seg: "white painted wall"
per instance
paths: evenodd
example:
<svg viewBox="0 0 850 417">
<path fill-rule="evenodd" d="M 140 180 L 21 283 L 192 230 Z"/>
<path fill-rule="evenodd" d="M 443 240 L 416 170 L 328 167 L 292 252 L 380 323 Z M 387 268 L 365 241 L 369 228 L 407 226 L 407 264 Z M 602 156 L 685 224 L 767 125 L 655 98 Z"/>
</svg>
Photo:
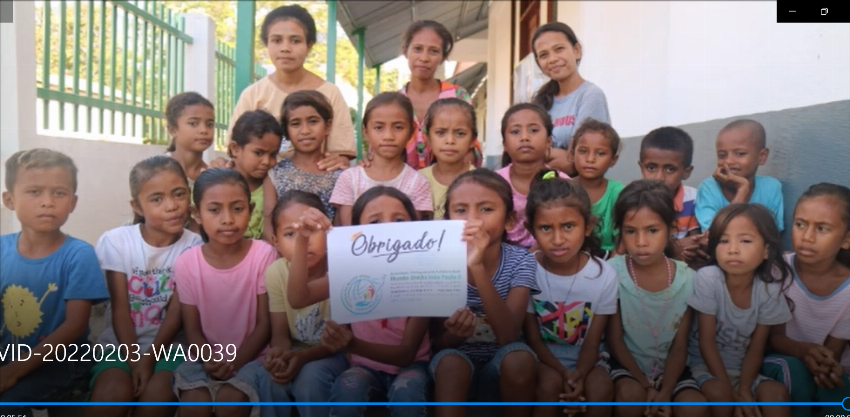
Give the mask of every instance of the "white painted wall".
<svg viewBox="0 0 850 417">
<path fill-rule="evenodd" d="M 776 2 L 755 1 L 739 2 L 703 1 L 663 2 L 606 1 L 602 2 L 559 2 L 558 19 L 574 28 L 583 45 L 584 55 L 580 68 L 582 76 L 598 85 L 606 92 L 613 123 L 622 136 L 642 135 L 658 126 L 683 124 L 850 99 L 850 24 L 776 24 Z"/>
<path fill-rule="evenodd" d="M 13 2 L 13 23 L 0 23 L 0 61 L 0 110 L 0 165 L 0 186 L 5 192 L 5 163 L 8 158 L 36 136 L 35 113 L 36 86 L 35 47 L 34 37 L 35 29 L 33 17 L 35 12 L 33 2 Z M 20 226 L 12 212 L 0 204 L 0 233 L 8 233 L 20 230 Z"/>
<path fill-rule="evenodd" d="M 488 29 L 487 68 L 487 93 L 486 128 L 484 132 L 484 156 L 492 156 L 501 155 L 503 150 L 501 138 L 500 125 L 502 116 L 510 106 L 511 76 L 513 69 L 511 57 L 511 30 L 510 11 L 511 2 L 505 1 L 495 1 L 491 3 L 488 15 Z"/>
<path fill-rule="evenodd" d="M 488 54 L 488 30 L 484 31 L 463 39 L 455 43 L 452 51 L 450 57 L 453 61 L 462 62 L 487 62 Z"/>
</svg>

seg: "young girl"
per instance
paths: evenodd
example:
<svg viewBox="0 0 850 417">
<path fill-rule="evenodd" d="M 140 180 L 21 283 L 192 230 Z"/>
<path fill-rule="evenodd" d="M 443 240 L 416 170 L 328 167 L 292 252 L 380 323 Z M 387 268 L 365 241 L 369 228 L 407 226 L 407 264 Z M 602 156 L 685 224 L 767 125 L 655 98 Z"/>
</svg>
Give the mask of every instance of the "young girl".
<svg viewBox="0 0 850 417">
<path fill-rule="evenodd" d="M 516 211 L 516 219 L 506 236 L 511 243 L 530 249 L 534 244 L 534 238 L 525 226 L 525 209 L 526 201 L 532 180 L 538 171 L 545 167 L 545 162 L 551 147 L 551 139 L 553 127 L 551 119 L 546 111 L 538 105 L 529 103 L 523 103 L 512 106 L 508 109 L 502 119 L 501 128 L 504 150 L 502 163 L 503 167 L 495 172 L 510 183 L 513 205 Z M 564 178 L 569 178 L 564 174 L 558 174 Z"/>
<path fill-rule="evenodd" d="M 167 150 L 167 154 L 179 162 L 187 178 L 191 190 L 197 177 L 207 166 L 203 159 L 203 153 L 213 144 L 215 121 L 213 104 L 208 100 L 196 92 L 185 92 L 173 96 L 166 105 L 165 114 L 168 133 L 172 140 Z"/>
<path fill-rule="evenodd" d="M 233 128 L 231 140 L 228 145 L 228 155 L 233 159 L 235 168 L 243 177 L 248 184 L 250 193 L 250 200 L 252 204 L 250 220 L 245 234 L 246 238 L 262 238 L 264 230 L 264 219 L 263 215 L 264 199 L 264 190 L 262 186 L 271 167 L 275 166 L 278 151 L 284 134 L 283 128 L 272 115 L 262 110 L 256 110 L 243 113 L 236 122 Z"/>
<path fill-rule="evenodd" d="M 321 344 L 335 352 L 344 351 L 351 355 L 351 368 L 342 373 L 336 380 L 331 388 L 330 399 L 331 403 L 348 402 L 368 402 L 376 391 L 392 402 L 426 402 L 429 382 L 427 367 L 430 356 L 430 341 L 427 334 L 429 319 L 420 317 L 401 317 L 352 323 L 350 329 L 327 320 Z M 383 186 L 376 186 L 363 193 L 354 204 L 352 211 L 353 225 L 410 221 L 416 219 L 416 210 L 409 198 L 397 189 Z M 297 308 L 313 303 L 326 301 L 329 296 L 328 277 L 310 280 L 306 262 L 293 262 L 290 284 L 287 288 L 287 295 L 293 306 Z M 308 258 L 308 237 L 330 230 L 331 224 L 321 211 L 311 208 L 303 214 L 300 221 L 293 227 L 296 231 L 294 259 L 301 260 Z M 330 407 L 330 416 L 364 416 L 366 406 L 334 405 Z M 389 406 L 393 416 L 426 416 L 426 407 L 419 406 Z"/>
<path fill-rule="evenodd" d="M 213 104 L 208 100 L 196 92 L 185 92 L 173 96 L 166 105 L 165 114 L 168 133 L 172 140 L 166 154 L 179 162 L 188 180 L 191 201 L 191 193 L 196 179 L 202 170 L 206 169 L 207 165 L 203 159 L 203 153 L 213 144 L 215 121 Z M 187 219 L 186 228 L 198 232 L 198 224 Z"/>
<path fill-rule="evenodd" d="M 792 317 L 786 324 L 772 327 L 768 344 L 775 353 L 768 355 L 762 367 L 762 373 L 785 384 L 792 402 L 810 402 L 839 403 L 850 394 L 850 350 L 847 345 L 850 338 L 850 236 L 850 189 L 844 186 L 822 182 L 810 187 L 800 198 L 795 209 L 792 232 L 792 243 L 796 253 L 785 256 L 792 269 L 793 281 L 784 293 L 793 303 Z M 846 414 L 841 406 L 823 404 L 820 411 L 822 415 Z M 791 406 L 794 417 L 811 416 L 811 406 Z"/>
<path fill-rule="evenodd" d="M 265 47 L 269 60 L 274 66 L 274 72 L 245 88 L 234 107 L 229 124 L 228 133 L 232 132 L 236 120 L 246 111 L 261 109 L 268 112 L 278 119 L 285 99 L 294 92 L 306 90 L 315 91 L 323 95 L 332 106 L 334 114 L 339 116 L 328 130 L 327 139 L 320 148 L 322 157 L 313 167 L 330 172 L 348 167 L 351 159 L 357 154 L 353 128 L 349 114 L 349 109 L 338 87 L 331 81 L 329 82 L 305 68 L 304 64 L 317 40 L 317 31 L 314 19 L 306 9 L 299 5 L 284 5 L 271 10 L 264 18 L 260 30 L 259 37 Z M 290 152 L 284 152 L 283 157 L 291 157 Z M 212 163 L 224 164 L 223 159 Z"/>
<path fill-rule="evenodd" d="M 297 401 L 298 414 L 303 417 L 327 416 L 330 408 L 325 405 L 303 405 L 302 402 L 329 402 L 331 387 L 337 376 L 350 367 L 345 355 L 335 354 L 319 343 L 325 320 L 329 318 L 329 302 L 325 300 L 298 308 L 292 307 L 286 296 L 292 267 L 306 267 L 307 282 L 311 282 L 326 277 L 328 266 L 324 231 L 310 234 L 306 239 L 307 255 L 299 258 L 295 257 L 298 235 L 297 228 L 302 215 L 311 209 L 323 213 L 327 211 L 318 195 L 296 190 L 291 190 L 281 194 L 272 212 L 271 226 L 274 231 L 272 240 L 283 258 L 276 261 L 266 270 L 265 276 L 269 299 L 271 330 L 270 348 L 265 357 L 264 368 L 269 372 L 262 377 L 275 385 L 272 390 L 273 398 L 259 398 L 265 402 L 286 402 Z M 288 405 L 285 410 L 277 412 L 278 417 L 288 415 Z"/>
<path fill-rule="evenodd" d="M 594 232 L 600 239 L 602 252 L 600 257 L 607 258 L 611 256 L 615 246 L 614 236 L 615 232 L 613 216 L 614 205 L 620 192 L 623 188 L 623 184 L 617 181 L 606 179 L 605 174 L 617 161 L 621 146 L 619 135 L 609 124 L 589 118 L 576 129 L 571 149 L 579 183 L 586 191 L 592 203 L 592 214 L 598 219 Z"/>
<path fill-rule="evenodd" d="M 174 263 L 174 278 L 180 293 L 181 314 L 187 342 L 197 348 L 188 351 L 187 360 L 175 370 L 174 390 L 182 402 L 258 402 L 257 380 L 263 371 L 261 361 L 269 334 L 268 298 L 264 282 L 264 271 L 277 258 L 275 249 L 265 241 L 243 238 L 250 219 L 250 191 L 244 177 L 234 170 L 218 168 L 203 171 L 196 181 L 193 214 L 205 243 L 183 252 Z M 240 405 L 223 404 L 213 407 L 202 405 L 180 405 L 178 412 L 180 416 L 238 416 L 259 416 L 259 407 L 248 404 Z M 210 346 L 213 354 L 198 355 Z"/>
<path fill-rule="evenodd" d="M 118 345 L 131 346 L 138 344 L 140 359 L 136 361 L 104 360 L 97 363 L 92 370 L 90 402 L 129 402 L 137 399 L 141 402 L 174 402 L 176 398 L 171 389 L 172 373 L 183 360 L 179 358 L 155 360 L 152 350 L 172 344 L 181 326 L 179 303 L 175 298 L 176 292 L 172 278 L 172 267 L 178 255 L 189 248 L 203 243 L 199 235 L 182 228 L 189 216 L 190 193 L 187 180 L 179 163 L 174 159 L 161 155 L 148 158 L 136 164 L 130 172 L 131 205 L 135 214 L 134 225 L 115 228 L 105 233 L 98 241 L 96 251 L 107 280 L 111 301 L 106 312 L 105 329 L 97 341 L 108 352 L 113 352 Z M 126 405 L 90 406 L 85 415 L 127 416 L 131 407 Z M 133 410 L 136 416 L 166 416 L 174 414 L 175 407 L 140 405 Z"/>
<path fill-rule="evenodd" d="M 477 124 L 474 108 L 466 102 L 457 98 L 444 98 L 436 101 L 429 107 L 426 115 L 424 128 L 427 142 L 436 163 L 418 171 L 428 180 L 432 192 L 433 212 L 433 218 L 442 220 L 445 216 L 445 197 L 449 184 L 462 173 L 476 168 L 466 161 L 466 156 L 477 139 Z"/>
<path fill-rule="evenodd" d="M 292 93 L 284 100 L 280 121 L 284 129 L 286 138 L 294 151 L 291 157 L 286 157 L 271 169 L 263 185 L 264 201 L 263 210 L 266 240 L 271 241 L 274 231 L 271 226 L 272 213 L 276 200 L 290 190 L 300 190 L 315 194 L 321 199 L 328 219 L 335 220 L 335 209 L 330 203 L 330 197 L 336 182 L 342 171 L 338 170 L 329 171 L 318 168 L 318 163 L 324 158 L 322 150 L 331 130 L 333 115 L 333 109 L 325 97 L 317 91 L 307 90 Z"/>
<path fill-rule="evenodd" d="M 590 212 L 590 203 L 585 191 L 574 182 L 558 178 L 554 170 L 541 170 L 532 183 L 526 208 L 526 227 L 535 239 L 540 250 L 535 254 L 537 261 L 536 282 L 541 291 L 530 300 L 525 321 L 526 340 L 539 359 L 536 401 L 542 402 L 556 402 L 561 394 L 572 401 L 609 402 L 613 400 L 613 385 L 604 359 L 600 359 L 601 342 L 608 319 L 617 311 L 617 277 L 609 265 L 590 254 L 599 242 L 592 233 L 594 220 Z M 592 406 L 587 411 L 586 416 L 607 416 L 611 414 L 610 406 Z M 551 416 L 556 414 L 556 406 L 537 405 L 534 410 L 537 416 Z M 586 411 L 581 407 L 573 407 L 570 411 Z"/>
<path fill-rule="evenodd" d="M 639 180 L 628 185 L 619 196 L 613 209 L 614 223 L 627 254 L 609 260 L 619 282 L 619 310 L 609 323 L 606 341 L 612 354 L 611 373 L 617 402 L 705 402 L 704 398 L 686 365 L 689 332 L 692 314 L 687 302 L 693 291 L 694 271 L 684 263 L 667 257 L 672 251 L 671 235 L 676 229 L 677 216 L 673 203 L 673 195 L 661 181 Z M 618 416 L 671 416 L 670 405 L 617 405 L 614 412 Z M 707 417 L 707 406 L 677 405 L 671 409 L 674 416 Z"/>
<path fill-rule="evenodd" d="M 710 402 L 754 402 L 789 402 L 788 392 L 782 384 L 759 374 L 770 327 L 788 322 L 792 316 L 782 292 L 791 274 L 782 254 L 779 232 L 772 213 L 759 204 L 732 204 L 718 211 L 708 231 L 709 241 L 708 247 L 713 265 L 700 269 L 694 281 L 694 292 L 687 303 L 697 311 L 699 331 L 692 336 L 691 349 L 696 350 L 691 353 L 691 368 L 703 394 Z M 773 417 L 790 416 L 789 406 L 759 405 L 761 414 Z M 733 409 L 728 406 L 714 406 L 711 414 L 716 417 L 732 415 Z M 751 405 L 737 405 L 745 415 L 756 415 L 755 407 Z"/>
<path fill-rule="evenodd" d="M 384 92 L 374 97 L 368 104 L 364 112 L 362 130 L 365 137 L 373 152 L 373 158 L 369 167 L 358 166 L 348 169 L 341 174 L 334 188 L 330 202 L 337 207 L 340 218 L 339 225 L 352 225 L 352 206 L 362 193 L 378 184 L 395 188 L 410 196 L 420 220 L 426 220 L 432 217 L 433 210 L 431 194 L 428 181 L 420 174 L 403 161 L 402 156 L 413 128 L 413 110 L 410 100 L 402 94 L 394 92 Z"/>
<path fill-rule="evenodd" d="M 511 187 L 501 176 L 487 169 L 480 168 L 462 174 L 450 185 L 446 200 L 446 210 L 451 220 L 466 220 L 464 235 L 468 250 L 468 270 L 467 307 L 456 311 L 446 320 L 435 321 L 432 339 L 437 350 L 442 349 L 432 359 L 429 370 L 435 381 L 435 402 L 464 402 L 470 397 L 483 400 L 514 402 L 529 402 L 534 400 L 536 375 L 534 353 L 520 338 L 530 293 L 539 293 L 535 280 L 536 260 L 526 249 L 504 243 L 505 234 L 514 227 L 515 219 Z M 436 405 L 437 416 L 464 415 L 464 409 L 455 405 Z M 531 405 L 504 406 L 504 415 L 527 416 L 531 411 Z"/>
</svg>

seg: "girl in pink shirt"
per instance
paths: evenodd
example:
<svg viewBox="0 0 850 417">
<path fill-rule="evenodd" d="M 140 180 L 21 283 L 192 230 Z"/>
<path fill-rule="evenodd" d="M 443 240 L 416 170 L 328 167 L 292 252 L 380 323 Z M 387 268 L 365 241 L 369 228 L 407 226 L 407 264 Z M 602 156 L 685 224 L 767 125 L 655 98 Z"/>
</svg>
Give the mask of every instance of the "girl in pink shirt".
<svg viewBox="0 0 850 417">
<path fill-rule="evenodd" d="M 525 208 L 531 181 L 540 170 L 546 167 L 546 161 L 549 157 L 552 141 L 553 124 L 549 115 L 543 108 L 536 104 L 528 103 L 522 103 L 510 107 L 502 118 L 501 129 L 504 151 L 502 161 L 502 168 L 495 172 L 501 176 L 511 185 L 514 207 L 516 214 L 516 221 L 513 226 L 508 232 L 507 237 L 510 242 L 521 247 L 530 248 L 536 245 L 534 238 L 525 226 Z M 567 174 L 559 173 L 560 177 L 568 179 Z"/>
<path fill-rule="evenodd" d="M 213 168 L 202 172 L 195 182 L 193 216 L 199 225 L 204 244 L 185 251 L 176 260 L 173 267 L 187 343 L 187 361 L 175 370 L 174 390 L 181 402 L 209 402 L 224 403 L 247 402 L 243 405 L 221 404 L 214 407 L 183 404 L 179 408 L 178 415 L 205 416 L 259 416 L 260 408 L 256 403 L 259 399 L 257 379 L 264 372 L 261 361 L 269 338 L 269 308 L 264 279 L 265 269 L 278 257 L 275 249 L 263 241 L 243 238 L 251 216 L 250 194 L 247 182 L 236 170 Z"/>
<path fill-rule="evenodd" d="M 431 189 L 427 179 L 404 161 L 405 146 L 411 136 L 414 126 L 412 104 L 408 98 L 398 92 L 384 92 L 376 96 L 368 103 L 363 116 L 363 135 L 374 154 L 369 167 L 358 166 L 345 170 L 337 180 L 329 202 L 338 208 L 339 224 L 346 226 L 351 225 L 354 219 L 352 215 L 353 204 L 366 190 L 379 185 L 395 188 L 410 197 L 417 213 L 415 217 L 421 220 L 430 220 L 433 214 Z"/>
<path fill-rule="evenodd" d="M 335 405 L 346 402 L 369 402 L 374 391 L 380 392 L 391 402 L 426 402 L 430 383 L 427 368 L 430 358 L 430 340 L 428 336 L 428 318 L 418 317 L 401 317 L 352 323 L 348 328 L 330 320 L 326 321 L 321 343 L 333 351 L 344 351 L 350 354 L 352 367 L 339 376 L 331 389 L 330 400 L 333 404 L 330 409 L 330 416 L 364 416 L 366 406 Z M 308 282 L 306 265 L 298 261 L 306 258 L 308 236 L 318 231 L 327 231 L 332 225 L 324 214 L 311 207 L 301 218 L 286 296 L 293 308 L 301 308 L 329 298 L 328 277 Z M 353 225 L 376 223 L 398 222 L 416 220 L 417 212 L 411 200 L 400 191 L 392 187 L 376 186 L 363 193 L 352 206 Z M 424 417 L 427 409 L 421 405 L 411 406 L 389 406 L 393 417 L 407 416 Z"/>
</svg>

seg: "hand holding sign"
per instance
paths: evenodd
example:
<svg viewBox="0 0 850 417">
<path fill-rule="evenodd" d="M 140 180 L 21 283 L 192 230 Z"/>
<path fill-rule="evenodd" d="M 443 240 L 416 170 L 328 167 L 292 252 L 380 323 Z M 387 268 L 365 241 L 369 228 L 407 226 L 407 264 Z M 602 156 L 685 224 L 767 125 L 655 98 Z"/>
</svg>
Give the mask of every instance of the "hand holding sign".
<svg viewBox="0 0 850 417">
<path fill-rule="evenodd" d="M 467 278 L 467 253 L 463 222 L 454 220 L 373 224 L 334 228 L 328 235 L 328 285 L 332 319 L 338 324 L 397 317 L 447 317 L 466 304 Z M 489 240 L 479 221 L 467 240 L 478 247 L 473 252 L 481 252 Z M 338 329 L 331 325 L 326 332 Z M 480 265 L 481 254 L 475 255 Z M 305 220 L 304 227 L 310 222 Z"/>
<path fill-rule="evenodd" d="M 477 266 L 481 266 L 483 259 L 483 254 L 489 243 L 489 233 L 483 228 L 484 224 L 482 220 L 467 220 L 464 227 L 462 240 L 467 243 L 467 267 L 472 268 Z"/>
<path fill-rule="evenodd" d="M 314 233 L 323 230 L 328 231 L 332 228 L 332 224 L 325 214 L 315 208 L 310 207 L 302 214 L 297 223 L 293 224 L 293 229 L 298 230 L 301 237 L 307 238 Z"/>
<path fill-rule="evenodd" d="M 321 339 L 321 344 L 330 350 L 335 353 L 340 351 L 347 347 L 353 337 L 352 333 L 348 327 L 338 324 L 332 320 L 326 320 Z"/>
<path fill-rule="evenodd" d="M 454 314 L 446 320 L 444 324 L 449 334 L 451 334 L 459 338 L 465 339 L 472 336 L 474 332 L 477 319 L 475 315 L 470 311 L 468 307 L 467 307 L 456 310 Z"/>
</svg>

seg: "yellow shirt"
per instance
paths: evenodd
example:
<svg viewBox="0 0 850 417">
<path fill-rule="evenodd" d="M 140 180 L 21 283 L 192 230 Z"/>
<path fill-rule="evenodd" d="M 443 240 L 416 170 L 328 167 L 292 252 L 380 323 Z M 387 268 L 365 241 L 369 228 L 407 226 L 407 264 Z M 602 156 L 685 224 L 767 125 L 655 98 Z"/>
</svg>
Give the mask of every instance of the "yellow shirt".
<svg viewBox="0 0 850 417">
<path fill-rule="evenodd" d="M 249 222 L 248 227 L 244 235 L 245 238 L 261 239 L 263 234 L 264 227 L 263 206 L 263 187 L 261 186 L 250 194 L 250 200 L 254 205 Z"/>
<path fill-rule="evenodd" d="M 337 87 L 329 82 L 325 82 L 315 90 L 325 95 L 332 107 L 334 115 L 331 130 L 325 148 L 326 152 L 334 152 L 352 156 L 356 156 L 356 148 L 354 130 L 349 109 Z M 283 91 L 270 79 L 271 75 L 263 78 L 246 88 L 241 94 L 234 108 L 229 124 L 227 136 L 229 140 L 233 128 L 237 119 L 244 113 L 248 111 L 261 109 L 268 112 L 279 120 L 283 103 L 288 94 Z"/>
<path fill-rule="evenodd" d="M 265 274 L 266 287 L 269 299 L 269 312 L 274 313 L 286 313 L 291 340 L 294 347 L 307 348 L 318 344 L 324 327 L 324 320 L 329 317 L 329 301 L 325 300 L 302 309 L 293 309 L 288 301 L 286 296 L 289 274 L 289 262 L 281 257 L 268 267 Z"/>
<path fill-rule="evenodd" d="M 418 171 L 420 172 L 428 181 L 432 194 L 432 200 L 434 208 L 433 220 L 441 220 L 444 218 L 445 210 L 445 198 L 448 190 L 448 186 L 443 184 L 436 180 L 433 174 L 433 167 L 436 165 L 432 165 Z M 469 169 L 470 171 L 476 168 L 470 164 Z"/>
</svg>

